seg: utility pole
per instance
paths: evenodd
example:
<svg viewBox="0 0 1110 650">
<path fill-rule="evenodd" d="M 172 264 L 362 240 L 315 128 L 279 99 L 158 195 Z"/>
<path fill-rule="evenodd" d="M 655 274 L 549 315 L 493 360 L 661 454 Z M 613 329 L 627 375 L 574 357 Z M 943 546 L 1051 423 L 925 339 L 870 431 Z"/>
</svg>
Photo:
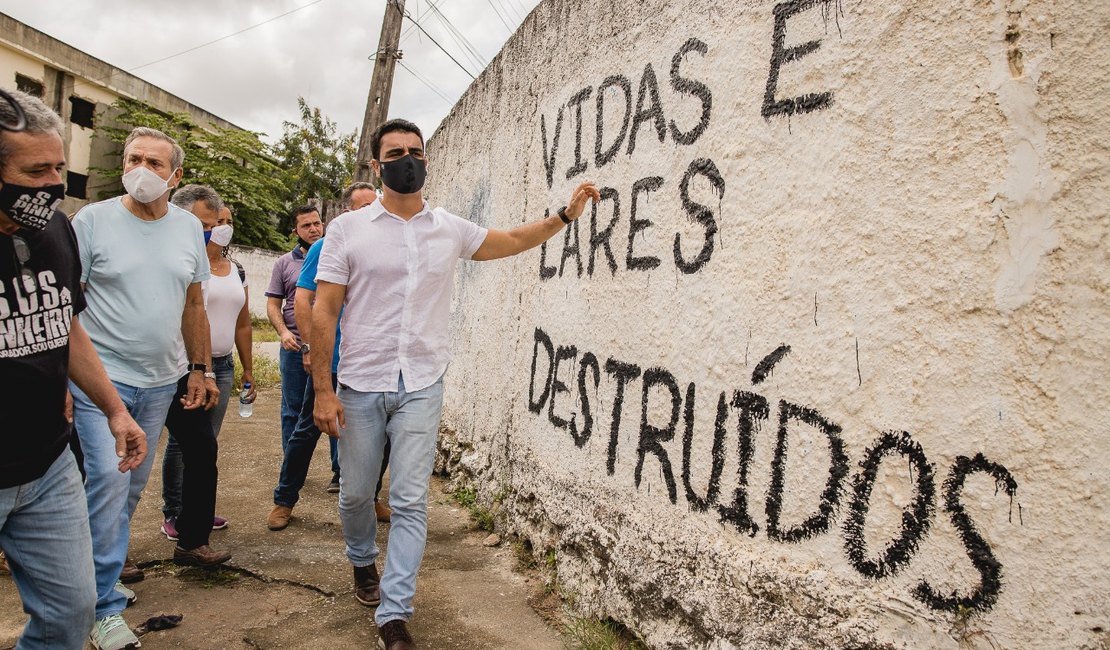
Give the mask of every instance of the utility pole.
<svg viewBox="0 0 1110 650">
<path fill-rule="evenodd" d="M 372 174 L 370 165 L 373 155 L 371 148 L 371 137 L 376 127 L 387 119 L 395 64 L 403 55 L 398 48 L 404 10 L 404 0 L 387 0 L 379 42 L 379 47 L 375 55 L 375 62 L 358 149 L 356 166 L 354 177 L 355 181 L 371 181 Z"/>
</svg>

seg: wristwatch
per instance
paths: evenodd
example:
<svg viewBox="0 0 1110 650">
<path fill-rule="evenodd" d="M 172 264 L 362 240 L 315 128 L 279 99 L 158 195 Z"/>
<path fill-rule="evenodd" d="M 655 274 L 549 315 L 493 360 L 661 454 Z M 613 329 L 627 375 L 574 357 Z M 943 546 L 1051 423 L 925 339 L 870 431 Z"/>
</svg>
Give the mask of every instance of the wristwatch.
<svg viewBox="0 0 1110 650">
<path fill-rule="evenodd" d="M 561 206 L 557 212 L 557 215 L 564 224 L 568 225 L 572 223 L 572 220 L 567 216 L 566 211 L 567 206 Z"/>
<path fill-rule="evenodd" d="M 302 354 L 306 354 L 310 353 L 310 344 L 306 342 L 303 342 L 300 347 L 300 351 Z"/>
<path fill-rule="evenodd" d="M 207 379 L 217 380 L 216 379 L 216 373 L 210 371 L 206 372 L 205 372 L 203 376 Z"/>
<path fill-rule="evenodd" d="M 187 366 L 187 372 L 199 371 L 203 373 L 207 373 L 208 369 L 207 365 L 203 363 L 189 363 Z"/>
</svg>

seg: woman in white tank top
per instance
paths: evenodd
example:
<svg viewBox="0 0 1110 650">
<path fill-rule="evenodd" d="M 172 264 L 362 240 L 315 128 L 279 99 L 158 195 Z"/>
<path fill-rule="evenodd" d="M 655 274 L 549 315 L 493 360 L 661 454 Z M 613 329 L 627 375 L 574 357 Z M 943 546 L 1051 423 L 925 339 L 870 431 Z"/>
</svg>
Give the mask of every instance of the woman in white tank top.
<svg viewBox="0 0 1110 650">
<path fill-rule="evenodd" d="M 228 256 L 228 249 L 233 231 L 231 211 L 225 207 L 219 213 L 219 218 L 206 247 L 211 271 L 211 278 L 203 284 L 206 311 L 209 319 L 213 368 L 219 393 L 219 402 L 208 413 L 213 433 L 218 436 L 233 392 L 234 372 L 233 353 L 237 351 L 243 370 L 243 386 L 250 384 L 249 400 L 253 401 L 256 394 L 252 375 L 252 331 L 248 297 L 248 283 L 241 266 Z M 172 539 L 176 538 L 175 520 L 181 509 L 182 462 L 180 450 L 172 436 L 163 458 L 163 519 L 162 532 Z M 227 519 L 217 515 L 213 523 L 213 529 L 221 529 L 227 526 Z"/>
</svg>

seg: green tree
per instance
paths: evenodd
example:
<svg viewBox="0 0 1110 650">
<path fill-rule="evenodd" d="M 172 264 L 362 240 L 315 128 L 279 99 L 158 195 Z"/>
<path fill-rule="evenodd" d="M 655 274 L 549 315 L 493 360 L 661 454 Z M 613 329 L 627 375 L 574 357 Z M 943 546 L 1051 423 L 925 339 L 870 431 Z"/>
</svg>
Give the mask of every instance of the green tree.
<svg viewBox="0 0 1110 650">
<path fill-rule="evenodd" d="M 132 128 L 139 126 L 155 128 L 173 137 L 184 148 L 185 156 L 182 184 L 197 183 L 213 186 L 232 210 L 235 220 L 235 244 L 281 251 L 290 245 L 290 238 L 278 232 L 278 223 L 287 211 L 285 198 L 290 194 L 284 180 L 285 175 L 257 133 L 233 128 L 202 128 L 186 113 L 162 113 L 144 102 L 122 99 L 113 104 L 114 112 L 108 119 L 101 120 L 95 136 L 105 138 L 121 146 Z M 113 168 L 95 170 L 108 179 L 117 178 L 122 174 L 118 165 Z"/>
<path fill-rule="evenodd" d="M 285 121 L 283 125 L 283 135 L 274 148 L 274 155 L 284 172 L 283 180 L 288 190 L 283 218 L 278 223 L 282 232 L 289 232 L 293 227 L 288 213 L 296 206 L 301 205 L 314 198 L 319 200 L 338 199 L 344 189 L 352 180 L 357 153 L 357 130 L 345 134 L 340 132 L 336 123 L 322 114 L 319 108 L 309 106 L 303 97 L 298 97 L 298 106 L 300 117 L 300 123 Z"/>
</svg>

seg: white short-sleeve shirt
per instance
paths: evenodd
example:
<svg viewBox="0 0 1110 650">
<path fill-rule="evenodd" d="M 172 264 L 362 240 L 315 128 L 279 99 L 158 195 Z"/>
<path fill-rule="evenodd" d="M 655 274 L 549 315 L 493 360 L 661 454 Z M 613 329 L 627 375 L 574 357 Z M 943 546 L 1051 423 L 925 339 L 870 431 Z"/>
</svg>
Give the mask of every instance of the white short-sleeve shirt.
<svg viewBox="0 0 1110 650">
<path fill-rule="evenodd" d="M 359 210 L 345 213 L 329 224 L 318 267 L 317 280 L 347 286 L 345 305 L 341 322 L 342 332 L 338 381 L 361 392 L 396 392 L 399 374 L 403 376 L 407 392 L 429 387 L 444 373 L 450 360 L 448 328 L 455 270 L 459 259 L 470 259 L 484 241 L 488 230 L 440 208 L 427 207 L 407 221 L 388 212 L 379 200 Z"/>
</svg>

